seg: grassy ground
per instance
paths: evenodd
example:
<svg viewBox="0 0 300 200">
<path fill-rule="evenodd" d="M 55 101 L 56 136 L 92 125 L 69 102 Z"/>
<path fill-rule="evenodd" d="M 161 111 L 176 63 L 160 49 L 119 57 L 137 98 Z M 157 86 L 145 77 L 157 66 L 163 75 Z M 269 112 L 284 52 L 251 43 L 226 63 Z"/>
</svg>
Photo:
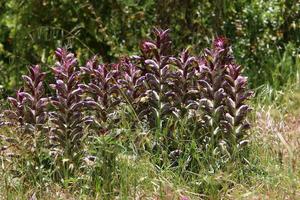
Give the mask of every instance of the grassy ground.
<svg viewBox="0 0 300 200">
<path fill-rule="evenodd" d="M 42 174 L 33 176 L 36 180 L 24 182 L 25 175 L 13 175 L 15 163 L 11 162 L 1 162 L 0 199 L 105 199 L 110 199 L 114 196 L 114 199 L 164 199 L 168 200 L 177 199 L 185 200 L 190 199 L 300 199 L 300 99 L 300 92 L 292 89 L 287 92 L 276 92 L 273 99 L 269 99 L 271 90 L 266 90 L 254 99 L 252 103 L 254 108 L 251 118 L 253 126 L 249 145 L 239 160 L 227 163 L 226 167 L 219 170 L 214 170 L 207 167 L 199 167 L 199 172 L 195 173 L 168 166 L 160 167 L 153 164 L 151 155 L 146 154 L 139 156 L 125 150 L 119 152 L 115 163 L 106 170 L 113 171 L 112 176 L 108 177 L 104 185 L 100 186 L 96 184 L 84 184 L 83 180 L 88 180 L 87 176 L 97 176 L 97 174 L 84 174 L 64 180 L 59 183 L 53 183 L 50 179 L 48 173 L 42 170 L 36 170 Z M 87 193 L 88 187 L 112 187 L 105 190 L 116 195 L 108 195 L 100 192 L 93 197 Z M 10 130 L 2 129 L 1 134 L 6 135 Z M 26 166 L 23 167 L 26 172 Z"/>
</svg>

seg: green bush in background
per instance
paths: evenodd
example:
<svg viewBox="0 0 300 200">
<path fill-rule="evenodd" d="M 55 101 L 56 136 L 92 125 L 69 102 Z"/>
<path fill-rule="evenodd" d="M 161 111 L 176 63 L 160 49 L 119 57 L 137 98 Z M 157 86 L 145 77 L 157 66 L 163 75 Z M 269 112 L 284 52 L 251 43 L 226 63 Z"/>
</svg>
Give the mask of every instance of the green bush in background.
<svg viewBox="0 0 300 200">
<path fill-rule="evenodd" d="M 224 35 L 230 38 L 233 45 L 233 50 L 238 62 L 244 65 L 252 87 L 257 87 L 262 84 L 267 83 L 275 87 L 279 87 L 294 77 L 299 67 L 299 63 L 300 29 L 300 2 L 296 0 L 239 0 L 235 1 L 223 0 L 166 0 L 162 1 L 154 0 L 31 0 L 0 0 L 0 83 L 7 91 L 2 90 L 2 94 L 8 94 L 19 84 L 20 74 L 26 71 L 28 65 L 40 63 L 46 69 L 51 64 L 52 50 L 59 46 L 66 46 L 75 51 L 80 59 L 85 59 L 93 54 L 99 54 L 105 62 L 114 61 L 118 56 L 137 51 L 136 47 L 139 40 L 146 37 L 151 27 L 158 26 L 171 29 L 174 46 L 179 49 L 192 44 L 191 49 L 197 53 L 209 44 L 212 38 L 217 35 Z"/>
</svg>

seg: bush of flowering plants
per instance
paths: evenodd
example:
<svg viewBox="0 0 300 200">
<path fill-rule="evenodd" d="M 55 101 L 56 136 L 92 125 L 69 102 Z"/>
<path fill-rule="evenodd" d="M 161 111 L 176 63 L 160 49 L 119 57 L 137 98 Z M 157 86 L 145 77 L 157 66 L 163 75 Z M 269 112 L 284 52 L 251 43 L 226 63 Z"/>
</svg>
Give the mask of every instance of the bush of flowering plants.
<svg viewBox="0 0 300 200">
<path fill-rule="evenodd" d="M 170 54 L 171 50 L 171 41 L 169 35 L 169 30 L 154 29 L 153 34 L 154 32 L 155 40 L 145 40 L 141 42 L 140 47 L 141 55 L 133 56 L 133 58 L 136 64 L 135 66 L 141 71 L 139 78 L 134 78 L 137 89 L 143 81 L 142 87 L 143 87 L 144 94 L 138 96 L 139 100 L 134 102 L 138 104 L 139 109 L 137 112 L 140 117 L 147 116 L 147 119 L 151 125 L 156 127 L 161 130 L 164 120 L 173 113 L 178 112 L 174 106 L 174 102 L 173 100 L 175 96 L 173 84 L 174 80 L 173 73 L 171 66 L 172 59 Z"/>
<path fill-rule="evenodd" d="M 117 81 L 119 73 L 119 64 L 100 64 L 99 60 L 96 56 L 87 62 L 85 66 L 80 68 L 81 70 L 81 75 L 83 76 L 87 75 L 88 83 L 82 83 L 78 86 L 88 95 L 86 99 L 85 104 L 90 110 L 93 109 L 95 110 L 94 114 L 96 119 L 94 121 L 97 125 L 98 133 L 102 134 L 106 133 L 112 123 L 110 119 L 115 118 L 117 107 L 120 102 L 119 91 L 119 87 Z"/>
<path fill-rule="evenodd" d="M 58 48 L 55 53 L 58 61 L 54 67 L 52 68 L 55 76 L 55 83 L 50 85 L 55 90 L 55 94 L 49 98 L 54 109 L 49 113 L 51 125 L 50 136 L 51 149 L 56 158 L 59 163 L 70 168 L 74 166 L 81 156 L 83 141 L 85 137 L 84 128 L 86 123 L 90 121 L 89 117 L 84 116 L 84 109 L 85 103 L 81 96 L 84 90 L 79 87 L 80 79 L 80 72 L 76 70 L 77 62 L 75 55 L 62 48 Z"/>
<path fill-rule="evenodd" d="M 48 98 L 43 97 L 45 92 L 43 82 L 46 74 L 40 70 L 42 69 L 38 64 L 29 68 L 29 75 L 23 75 L 22 77 L 24 81 L 24 87 L 18 90 L 16 94 L 16 98 L 10 97 L 8 99 L 11 106 L 11 110 L 6 110 L 5 112 L 6 116 L 12 120 L 10 121 L 18 124 L 22 127 L 28 132 L 33 132 L 47 121 L 47 116 L 46 107 L 48 103 Z"/>
<path fill-rule="evenodd" d="M 201 93 L 198 101 L 200 108 L 203 112 L 201 119 L 202 126 L 204 130 L 204 139 L 206 140 L 206 144 L 211 144 L 214 148 L 220 141 L 222 133 L 223 135 L 223 131 L 221 128 L 221 122 L 223 119 L 225 110 L 224 105 L 224 101 L 226 94 L 223 87 L 225 82 L 226 63 L 230 63 L 230 57 L 228 57 L 228 48 L 226 39 L 219 38 L 215 41 L 212 49 L 206 49 L 204 55 L 200 58 L 199 65 L 199 72 L 200 76 L 198 82 Z"/>
<path fill-rule="evenodd" d="M 11 144 L 9 146 L 13 146 L 17 145 L 19 150 L 22 151 L 19 153 L 24 153 L 24 151 L 35 152 L 37 148 L 41 148 L 42 145 L 45 141 L 45 134 L 47 130 L 47 126 L 45 126 L 48 116 L 47 110 L 47 106 L 49 101 L 45 96 L 44 84 L 43 82 L 46 74 L 42 71 L 40 65 L 36 65 L 29 68 L 29 75 L 23 75 L 22 77 L 24 81 L 24 86 L 16 92 L 16 98 L 8 97 L 11 109 L 4 111 L 4 115 L 10 120 L 5 124 L 15 127 L 17 132 L 22 134 L 18 134 L 17 140 L 9 140 L 19 143 L 15 145 Z"/>
<path fill-rule="evenodd" d="M 251 96 L 252 92 L 246 89 L 247 82 L 245 77 L 240 74 L 241 68 L 237 66 L 231 52 L 229 41 L 223 37 L 216 38 L 211 49 L 206 49 L 203 55 L 198 58 L 189 54 L 188 50 L 184 50 L 179 56 L 174 56 L 170 55 L 171 49 L 171 42 L 168 34 L 168 30 L 154 29 L 155 40 L 145 40 L 140 44 L 141 55 L 133 56 L 131 60 L 128 59 L 122 62 L 126 70 L 121 73 L 120 81 L 126 89 L 126 93 L 140 116 L 146 115 L 150 121 L 160 122 L 160 128 L 163 122 L 170 118 L 170 114 L 183 117 L 198 108 L 197 115 L 202 128 L 201 140 L 216 146 L 225 142 L 229 145 L 233 143 L 238 145 L 238 141 L 242 141 L 245 131 L 249 126 L 245 119 L 250 109 L 245 105 L 245 101 Z M 231 118 L 239 117 L 233 122 Z M 236 109 L 235 113 L 232 112 Z"/>
<path fill-rule="evenodd" d="M 196 57 L 189 54 L 188 49 L 184 49 L 178 57 L 173 58 L 176 68 L 176 72 L 174 74 L 174 82 L 171 84 L 174 90 L 176 101 L 174 102 L 178 110 L 183 118 L 188 112 L 188 111 L 197 107 L 196 99 L 200 94 L 197 85 L 198 76 L 197 78 L 198 61 Z"/>
<path fill-rule="evenodd" d="M 16 98 L 9 98 L 13 110 L 5 112 L 12 122 L 32 133 L 44 125 L 49 124 L 51 150 L 63 164 L 68 162 L 70 167 L 82 158 L 86 137 L 90 134 L 108 134 L 115 131 L 115 128 L 121 129 L 122 122 L 119 114 L 124 112 L 123 105 L 130 107 L 134 112 L 135 116 L 127 119 L 132 129 L 138 128 L 135 122 L 144 120 L 150 128 L 149 132 L 153 132 L 169 153 L 177 153 L 182 151 L 176 147 L 181 145 L 167 145 L 178 137 L 174 133 L 182 134 L 186 140 L 196 139 L 198 149 L 204 150 L 208 147 L 216 148 L 223 147 L 228 150 L 236 148 L 245 143 L 249 125 L 247 118 L 250 108 L 246 103 L 253 93 L 247 89 L 247 78 L 241 75 L 241 67 L 235 63 L 228 40 L 222 37 L 216 38 L 211 49 L 206 49 L 203 55 L 194 56 L 186 49 L 178 55 L 172 55 L 169 30 L 154 28 L 154 39 L 144 40 L 140 43 L 140 54 L 129 57 L 123 57 L 117 64 L 99 64 L 99 58 L 93 57 L 83 66 L 77 69 L 77 61 L 75 55 L 62 48 L 58 48 L 55 53 L 58 60 L 53 69 L 55 82 L 50 85 L 56 93 L 45 99 L 43 84 L 45 74 L 38 65 L 31 67 L 29 76 L 23 76 L 25 84 L 17 93 Z M 190 124 L 182 129 L 185 133 L 175 130 L 177 122 L 184 119 Z M 91 123 L 98 126 L 87 126 Z M 195 135 L 189 133 L 197 131 Z"/>
<path fill-rule="evenodd" d="M 247 78 L 241 75 L 241 66 L 234 64 L 228 64 L 227 69 L 225 77 L 226 81 L 224 85 L 224 89 L 227 95 L 226 94 L 225 104 L 226 108 L 224 121 L 222 121 L 223 128 L 225 136 L 228 135 L 227 139 L 228 145 L 237 145 L 239 146 L 244 144 L 248 140 L 244 140 L 246 135 L 246 130 L 250 128 L 250 125 L 246 118 L 247 114 L 251 109 L 245 102 L 248 99 L 253 95 L 252 91 L 247 90 Z"/>
<path fill-rule="evenodd" d="M 47 158 L 46 151 L 43 151 L 44 147 L 47 142 L 46 137 L 48 129 L 47 123 L 48 119 L 48 107 L 49 99 L 45 97 L 44 80 L 46 75 L 38 64 L 29 68 L 29 74 L 22 76 L 24 83 L 23 87 L 17 91 L 15 98 L 11 97 L 7 98 L 10 104 L 10 110 L 4 110 L 4 125 L 8 125 L 11 127 L 5 131 L 6 133 L 0 136 L 0 150 L 1 160 L 9 161 L 6 163 L 16 162 L 15 170 L 18 175 L 24 176 L 24 181 L 29 181 L 32 177 L 37 176 L 37 172 L 40 168 L 38 167 L 47 165 Z M 2 162 L 3 166 L 5 166 L 6 162 Z"/>
<path fill-rule="evenodd" d="M 119 88 L 120 88 L 122 92 L 123 102 L 127 103 L 131 108 L 138 121 L 142 116 L 138 116 L 138 111 L 142 111 L 143 107 L 142 103 L 146 92 L 146 88 L 144 86 L 145 77 L 143 76 L 142 75 L 142 70 L 138 68 L 135 62 L 137 58 L 131 59 L 127 57 L 120 59 L 120 76 L 118 79 Z"/>
<path fill-rule="evenodd" d="M 237 147 L 241 141 L 243 144 L 246 135 L 245 130 L 250 127 L 246 119 L 247 114 L 250 110 L 249 106 L 245 105 L 245 101 L 252 95 L 252 92 L 246 89 L 247 79 L 240 74 L 241 67 L 235 64 L 235 62 L 230 50 L 229 41 L 225 38 L 221 37 L 215 39 L 212 50 L 205 50 L 204 56 L 200 59 L 199 66 L 199 71 L 200 77 L 198 81 L 201 92 L 199 102 L 199 106 L 203 111 L 202 120 L 201 120 L 204 133 L 205 144 L 211 144 L 213 148 L 220 146 L 224 149 L 228 150 Z"/>
</svg>

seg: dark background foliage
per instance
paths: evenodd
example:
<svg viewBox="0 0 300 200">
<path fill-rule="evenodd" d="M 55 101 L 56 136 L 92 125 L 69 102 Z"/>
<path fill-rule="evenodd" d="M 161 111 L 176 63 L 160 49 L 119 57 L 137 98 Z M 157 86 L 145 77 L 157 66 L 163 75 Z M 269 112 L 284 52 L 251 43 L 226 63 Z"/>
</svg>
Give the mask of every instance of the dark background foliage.
<svg viewBox="0 0 300 200">
<path fill-rule="evenodd" d="M 171 36 L 176 49 L 181 50 L 188 45 L 196 54 L 204 47 L 208 47 L 212 38 L 218 35 L 223 35 L 229 38 L 233 45 L 234 54 L 239 63 L 243 65 L 253 88 L 267 82 L 278 87 L 288 80 L 283 79 L 282 73 L 293 73 L 292 68 L 299 53 L 300 39 L 300 2 L 296 0 L 239 0 L 235 1 L 223 0 L 166 0 L 162 1 L 154 0 L 28 0 L 0 0 L 0 86 L 7 89 L 2 95 L 11 93 L 19 83 L 21 75 L 29 65 L 42 64 L 43 69 L 49 71 L 53 56 L 53 50 L 60 46 L 66 46 L 76 53 L 80 64 L 87 58 L 97 53 L 106 62 L 115 61 L 119 56 L 138 51 L 138 42 L 147 36 L 153 26 L 171 29 Z M 286 65 L 276 66 L 283 59 L 288 59 L 288 70 Z M 277 71 L 274 78 L 273 73 Z"/>
</svg>

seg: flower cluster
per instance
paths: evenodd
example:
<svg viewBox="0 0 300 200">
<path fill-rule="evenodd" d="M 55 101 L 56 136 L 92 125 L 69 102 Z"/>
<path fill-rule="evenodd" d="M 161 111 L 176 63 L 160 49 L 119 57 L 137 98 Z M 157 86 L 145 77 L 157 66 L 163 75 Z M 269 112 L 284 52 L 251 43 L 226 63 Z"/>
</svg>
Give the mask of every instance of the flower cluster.
<svg viewBox="0 0 300 200">
<path fill-rule="evenodd" d="M 46 74 L 40 70 L 42 69 L 38 64 L 29 68 L 29 75 L 23 75 L 22 77 L 24 81 L 24 87 L 18 90 L 16 94 L 16 98 L 10 97 L 8 99 L 12 108 L 11 110 L 8 110 L 4 113 L 15 123 L 19 123 L 20 127 L 24 128 L 25 132 L 33 132 L 37 129 L 40 129 L 46 123 L 48 115 L 47 110 L 48 98 L 43 97 L 45 92 L 43 82 Z"/>
<path fill-rule="evenodd" d="M 247 78 L 241 74 L 241 67 L 235 63 L 228 40 L 223 37 L 216 38 L 211 49 L 206 49 L 203 55 L 197 56 L 190 55 L 188 48 L 177 55 L 171 55 L 171 41 L 169 35 L 169 31 L 156 28 L 153 32 L 154 40 L 143 40 L 140 44 L 140 51 L 139 55 L 121 58 L 117 64 L 106 64 L 100 63 L 99 58 L 95 56 L 82 67 L 78 68 L 75 55 L 62 48 L 57 49 L 55 53 L 58 61 L 53 68 L 55 83 L 50 85 L 56 93 L 48 98 L 44 97 L 43 82 L 45 75 L 39 66 L 30 67 L 30 76 L 23 76 L 25 86 L 17 92 L 16 98 L 9 98 L 12 110 L 7 112 L 8 116 L 21 126 L 37 127 L 50 121 L 50 132 L 53 149 L 70 156 L 80 147 L 85 136 L 84 128 L 91 123 L 95 125 L 100 133 L 109 133 L 110 128 L 117 126 L 118 114 L 123 105 L 129 105 L 134 111 L 137 118 L 147 120 L 148 126 L 160 131 L 170 119 L 177 120 L 189 116 L 190 112 L 197 113 L 195 124 L 199 124 L 199 128 L 201 141 L 208 142 L 214 146 L 225 143 L 229 147 L 238 146 L 242 144 L 246 135 L 246 131 L 249 127 L 247 120 L 247 114 L 252 109 L 245 103 L 253 93 L 247 89 Z M 51 106 L 47 106 L 49 98 Z"/>
<path fill-rule="evenodd" d="M 49 112 L 51 125 L 51 139 L 52 149 L 55 154 L 61 153 L 62 154 L 69 158 L 74 156 L 78 151 L 75 151 L 82 145 L 81 140 L 84 135 L 83 131 L 84 127 L 84 123 L 86 119 L 83 115 L 84 102 L 82 99 L 81 95 L 84 91 L 78 86 L 79 84 L 80 72 L 76 70 L 77 61 L 74 54 L 68 52 L 64 49 L 60 48 L 56 50 L 55 54 L 58 60 L 54 67 L 52 68 L 55 78 L 55 83 L 51 84 L 51 88 L 55 91 L 54 95 L 50 97 L 51 104 L 54 109 Z"/>
</svg>

